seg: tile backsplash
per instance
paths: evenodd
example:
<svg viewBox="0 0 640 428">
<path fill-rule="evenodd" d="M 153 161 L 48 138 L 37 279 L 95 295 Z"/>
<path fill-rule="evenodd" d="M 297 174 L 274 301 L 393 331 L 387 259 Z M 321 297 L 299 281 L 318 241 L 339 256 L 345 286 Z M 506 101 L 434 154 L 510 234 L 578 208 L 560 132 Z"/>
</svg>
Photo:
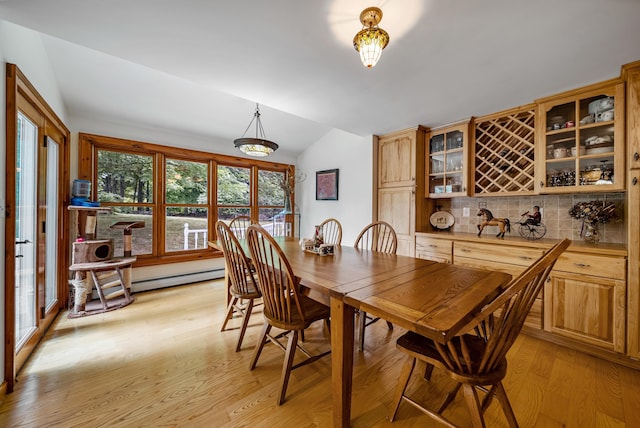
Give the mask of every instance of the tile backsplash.
<svg viewBox="0 0 640 428">
<path fill-rule="evenodd" d="M 519 225 L 513 223 L 519 222 L 524 212 L 528 211 L 533 212 L 533 205 L 541 206 L 542 220 L 547 229 L 545 237 L 554 239 L 567 238 L 574 240 L 581 240 L 582 220 L 571 218 L 568 213 L 570 208 L 579 202 L 590 201 L 603 201 L 614 202 L 617 207 L 618 220 L 603 224 L 599 224 L 600 242 L 626 244 L 626 227 L 624 215 L 625 193 L 594 194 L 544 195 L 504 197 L 484 197 L 480 198 L 464 197 L 437 201 L 441 208 L 452 213 L 455 219 L 453 232 L 477 233 L 477 225 L 481 222 L 477 213 L 482 204 L 492 212 L 495 217 L 504 217 L 509 219 L 512 225 L 511 234 L 517 236 Z M 496 226 L 487 226 L 482 234 L 496 234 L 498 230 Z M 469 216 L 463 216 L 468 211 Z"/>
</svg>

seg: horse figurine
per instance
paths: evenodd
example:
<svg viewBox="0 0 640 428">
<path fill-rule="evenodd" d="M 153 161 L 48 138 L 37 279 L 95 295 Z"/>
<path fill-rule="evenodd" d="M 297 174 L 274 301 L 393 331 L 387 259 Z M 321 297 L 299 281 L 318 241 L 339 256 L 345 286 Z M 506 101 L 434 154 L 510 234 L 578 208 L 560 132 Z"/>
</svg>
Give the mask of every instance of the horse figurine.
<svg viewBox="0 0 640 428">
<path fill-rule="evenodd" d="M 500 230 L 496 236 L 503 239 L 506 232 L 511 232 L 510 221 L 506 218 L 498 218 L 494 217 L 491 211 L 485 208 L 482 208 L 478 211 L 477 216 L 483 216 L 483 221 L 477 226 L 479 231 L 477 235 L 480 236 L 485 226 L 498 226 Z"/>
</svg>

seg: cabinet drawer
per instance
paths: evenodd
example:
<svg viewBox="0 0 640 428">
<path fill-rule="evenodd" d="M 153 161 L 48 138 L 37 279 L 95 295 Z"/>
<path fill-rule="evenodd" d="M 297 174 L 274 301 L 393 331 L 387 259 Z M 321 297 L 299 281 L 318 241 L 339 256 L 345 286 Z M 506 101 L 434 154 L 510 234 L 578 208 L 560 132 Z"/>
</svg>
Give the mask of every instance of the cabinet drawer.
<svg viewBox="0 0 640 428">
<path fill-rule="evenodd" d="M 511 274 L 513 278 L 519 276 L 526 268 L 522 266 L 498 262 L 495 261 L 481 260 L 473 258 L 456 256 L 454 259 L 454 264 L 456 265 L 500 272 Z"/>
<path fill-rule="evenodd" d="M 446 254 L 433 253 L 424 251 L 416 251 L 416 258 L 434 261 L 442 263 L 452 263 L 452 258 L 451 254 L 446 255 Z"/>
<path fill-rule="evenodd" d="M 422 236 L 416 236 L 416 253 L 422 252 L 427 253 L 439 254 L 451 258 L 452 252 L 453 242 L 449 240 L 440 239 L 436 239 L 428 237 Z"/>
<path fill-rule="evenodd" d="M 554 271 L 568 272 L 614 279 L 626 280 L 626 260 L 623 258 L 602 256 L 586 254 L 569 253 L 565 252 L 558 259 L 554 267 Z"/>
<path fill-rule="evenodd" d="M 473 258 L 477 259 L 517 265 L 522 266 L 529 266 L 543 254 L 543 249 L 536 249 L 519 247 L 504 245 L 495 245 L 466 242 L 455 242 L 453 250 L 454 258 L 454 264 L 457 257 Z"/>
</svg>

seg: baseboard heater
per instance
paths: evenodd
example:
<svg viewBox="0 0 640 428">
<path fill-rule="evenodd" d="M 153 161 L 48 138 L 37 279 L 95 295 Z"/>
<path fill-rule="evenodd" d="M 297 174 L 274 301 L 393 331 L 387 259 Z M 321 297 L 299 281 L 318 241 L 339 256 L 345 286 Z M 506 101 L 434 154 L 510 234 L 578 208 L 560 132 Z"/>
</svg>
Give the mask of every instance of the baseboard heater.
<svg viewBox="0 0 640 428">
<path fill-rule="evenodd" d="M 209 270 L 198 272 L 173 275 L 134 281 L 132 283 L 132 288 L 134 292 L 138 292 L 145 291 L 167 287 L 182 285 L 198 282 L 217 279 L 224 277 L 225 269 L 223 268 Z"/>
</svg>

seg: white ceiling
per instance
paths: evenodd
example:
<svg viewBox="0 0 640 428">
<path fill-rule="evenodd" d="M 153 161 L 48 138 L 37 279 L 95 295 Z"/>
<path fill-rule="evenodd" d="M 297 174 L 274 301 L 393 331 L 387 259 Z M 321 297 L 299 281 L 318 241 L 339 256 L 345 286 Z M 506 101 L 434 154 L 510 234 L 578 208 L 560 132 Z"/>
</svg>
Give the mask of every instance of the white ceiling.
<svg viewBox="0 0 640 428">
<path fill-rule="evenodd" d="M 257 102 L 261 104 L 262 122 L 268 138 L 279 143 L 284 151 L 299 153 L 334 127 L 358 135 L 382 134 L 420 124 L 432 127 L 525 104 L 537 98 L 618 76 L 622 64 L 640 59 L 640 0 L 273 0 L 269 1 L 229 0 L 9 0 L 0 2 L 0 18 L 40 32 L 70 116 L 99 116 L 142 125 L 231 140 L 240 136 L 250 122 Z M 390 35 L 390 42 L 376 68 L 364 69 L 352 44 L 353 35 L 362 28 L 358 16 L 364 7 L 380 6 L 385 14 L 380 24 Z"/>
</svg>

